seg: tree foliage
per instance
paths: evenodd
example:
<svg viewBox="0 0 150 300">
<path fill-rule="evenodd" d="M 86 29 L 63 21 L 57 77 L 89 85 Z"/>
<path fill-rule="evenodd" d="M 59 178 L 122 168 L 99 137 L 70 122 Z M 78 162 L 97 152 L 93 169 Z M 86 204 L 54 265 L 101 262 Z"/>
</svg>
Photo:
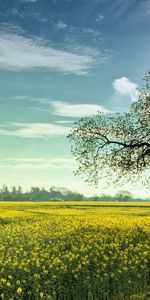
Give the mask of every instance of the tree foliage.
<svg viewBox="0 0 150 300">
<path fill-rule="evenodd" d="M 133 196 L 131 192 L 124 190 L 120 191 L 119 190 L 116 194 L 116 200 L 121 201 L 119 202 L 132 201 L 133 200 Z"/>
<path fill-rule="evenodd" d="M 120 181 L 122 179 L 127 181 L 135 179 L 138 175 L 145 183 L 149 184 L 150 172 L 149 173 L 150 163 L 150 70 L 145 77 L 145 83 L 142 89 L 138 93 L 138 100 L 132 103 L 129 112 L 121 114 L 122 113 L 109 114 L 99 113 L 95 116 L 82 118 L 74 124 L 73 128 L 68 136 L 72 143 L 71 149 L 77 160 L 79 165 L 76 174 L 82 174 L 86 175 L 86 181 L 97 185 L 100 178 L 105 176 L 112 179 L 116 182 Z"/>
</svg>

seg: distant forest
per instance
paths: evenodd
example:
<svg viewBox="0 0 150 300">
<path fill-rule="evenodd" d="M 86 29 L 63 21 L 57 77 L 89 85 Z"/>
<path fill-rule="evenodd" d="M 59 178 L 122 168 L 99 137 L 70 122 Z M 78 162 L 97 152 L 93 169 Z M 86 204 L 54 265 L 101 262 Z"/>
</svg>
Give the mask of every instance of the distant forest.
<svg viewBox="0 0 150 300">
<path fill-rule="evenodd" d="M 74 192 L 65 188 L 58 188 L 54 186 L 50 187 L 49 191 L 44 188 L 35 187 L 31 187 L 29 191 L 23 191 L 22 186 L 17 186 L 19 187 L 14 186 L 10 189 L 5 185 L 3 185 L 0 189 L 0 201 L 117 201 L 115 202 L 120 201 L 150 201 L 150 198 L 142 199 L 138 198 L 140 199 L 133 198 L 132 194 L 128 191 L 118 191 L 115 196 L 108 195 L 104 194 L 87 197 L 80 193 L 76 192 Z"/>
</svg>

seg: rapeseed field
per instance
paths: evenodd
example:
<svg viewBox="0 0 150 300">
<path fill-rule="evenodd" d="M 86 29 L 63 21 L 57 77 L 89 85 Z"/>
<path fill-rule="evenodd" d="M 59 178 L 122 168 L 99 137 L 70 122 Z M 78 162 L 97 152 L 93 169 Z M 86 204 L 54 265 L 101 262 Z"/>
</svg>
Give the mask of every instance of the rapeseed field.
<svg viewBox="0 0 150 300">
<path fill-rule="evenodd" d="M 150 282 L 150 204 L 132 203 L 88 203 L 78 202 L 74 203 L 68 202 L 54 203 L 50 202 L 36 203 L 1 202 L 0 207 L 0 225 L 1 229 L 0 258 L 0 299 L 11 300 L 83 300 L 103 300 L 144 299 L 140 295 L 148 293 Z"/>
</svg>

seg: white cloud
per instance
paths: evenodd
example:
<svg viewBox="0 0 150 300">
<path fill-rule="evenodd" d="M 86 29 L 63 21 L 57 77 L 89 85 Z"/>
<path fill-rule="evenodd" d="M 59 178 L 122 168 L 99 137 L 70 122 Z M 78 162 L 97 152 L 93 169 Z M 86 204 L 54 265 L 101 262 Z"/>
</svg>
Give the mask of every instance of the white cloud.
<svg viewBox="0 0 150 300">
<path fill-rule="evenodd" d="M 1 159 L 0 162 L 0 169 L 19 170 L 38 170 L 61 169 L 73 169 L 75 166 L 75 159 L 71 158 L 57 157 L 52 157 L 50 158 L 11 158 Z"/>
<path fill-rule="evenodd" d="M 40 97 L 39 99 L 39 97 L 35 97 L 28 95 L 18 95 L 14 96 L 10 96 L 9 99 L 7 96 L 7 99 L 14 100 L 20 100 L 18 101 L 23 100 L 34 102 L 38 102 L 42 104 L 49 104 L 50 101 L 49 98 Z M 6 99 L 4 98 L 2 98 L 2 99 Z M 1 100 L 1 97 L 0 98 Z"/>
<path fill-rule="evenodd" d="M 52 101 L 51 104 L 53 107 L 53 114 L 60 116 L 69 117 L 77 117 L 88 116 L 96 114 L 98 111 L 103 112 L 108 112 L 105 108 L 99 105 L 93 104 L 72 104 L 59 101 Z"/>
<path fill-rule="evenodd" d="M 82 32 L 85 33 L 91 34 L 94 36 L 92 37 L 99 38 L 97 37 L 101 36 L 101 32 L 100 32 L 97 30 L 95 30 L 91 28 L 82 28 Z"/>
<path fill-rule="evenodd" d="M 21 2 L 32 2 L 33 3 L 38 1 L 40 0 L 21 0 Z"/>
<path fill-rule="evenodd" d="M 95 63 L 98 58 L 95 49 L 89 49 L 89 51 L 80 51 L 81 46 L 77 49 L 75 49 L 76 53 L 56 49 L 45 45 L 45 42 L 40 39 L 34 39 L 25 37 L 18 34 L 6 33 L 1 33 L 0 38 L 0 69 L 17 70 L 37 68 L 43 68 L 50 69 L 67 73 L 78 74 L 76 75 L 88 74 L 89 70 Z M 98 63 L 103 63 L 105 59 L 101 59 Z"/>
<path fill-rule="evenodd" d="M 103 20 L 104 18 L 105 17 L 101 14 L 100 14 L 96 17 L 96 21 L 98 21 L 98 22 Z"/>
<path fill-rule="evenodd" d="M 67 26 L 67 24 L 62 21 L 58 21 L 56 24 L 57 29 L 65 29 Z"/>
<path fill-rule="evenodd" d="M 55 123 L 60 124 L 68 124 L 74 122 L 74 120 L 57 120 L 59 121 L 55 121 Z"/>
<path fill-rule="evenodd" d="M 133 82 L 128 79 L 130 78 L 125 77 L 121 77 L 121 78 L 114 80 L 113 85 L 113 89 L 114 87 L 115 92 L 123 96 L 127 96 L 128 97 L 133 101 L 137 100 L 138 93 L 137 88 L 138 88 L 138 84 Z"/>
<path fill-rule="evenodd" d="M 56 124 L 48 123 L 7 123 L 5 124 L 0 124 L 0 135 L 8 136 L 12 136 L 24 138 L 47 138 L 59 136 L 66 136 L 69 132 L 70 128 L 69 127 L 61 126 Z"/>
<path fill-rule="evenodd" d="M 20 100 L 18 101 L 24 100 L 32 102 L 36 102 L 40 104 L 39 106 L 29 106 L 25 109 L 31 110 L 42 112 L 51 113 L 51 114 L 63 117 L 80 117 L 93 115 L 97 114 L 97 112 L 109 113 L 110 111 L 105 108 L 104 106 L 96 104 L 92 104 L 88 103 L 84 104 L 74 104 L 61 101 L 47 98 L 27 96 L 28 95 L 16 95 L 18 96 L 13 96 L 8 99 L 15 100 Z M 57 120 L 56 119 L 55 124 L 67 124 L 71 123 L 75 121 L 74 119 L 71 120 Z M 5 100 L 5 98 L 0 98 L 0 100 Z M 19 108 L 23 110 L 24 110 L 24 108 Z M 66 127 L 62 127 L 65 128 L 66 131 Z M 54 124 L 50 124 L 53 125 L 54 127 Z"/>
</svg>

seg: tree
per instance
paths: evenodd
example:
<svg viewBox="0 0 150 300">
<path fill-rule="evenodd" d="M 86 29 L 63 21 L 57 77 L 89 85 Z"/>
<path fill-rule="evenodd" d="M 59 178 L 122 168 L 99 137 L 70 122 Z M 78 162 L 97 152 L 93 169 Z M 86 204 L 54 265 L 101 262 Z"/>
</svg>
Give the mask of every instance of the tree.
<svg viewBox="0 0 150 300">
<path fill-rule="evenodd" d="M 115 198 L 117 198 L 115 199 L 121 202 L 134 200 L 133 199 L 133 196 L 129 191 L 123 190 L 122 191 L 118 191 Z"/>
<path fill-rule="evenodd" d="M 145 77 L 145 83 L 142 89 L 138 93 L 138 100 L 132 103 L 129 112 L 121 114 L 122 113 L 109 114 L 99 113 L 95 116 L 82 118 L 76 122 L 68 137 L 72 143 L 71 150 L 78 162 L 79 166 L 75 174 L 86 174 L 86 181 L 93 183 L 97 185 L 100 178 L 106 177 L 111 179 L 116 183 L 122 179 L 128 181 L 135 179 L 138 176 L 144 179 L 145 184 L 149 184 L 150 172 L 149 173 L 150 161 L 150 70 Z"/>
<path fill-rule="evenodd" d="M 10 199 L 9 198 L 10 194 L 8 187 L 5 185 L 3 185 L 1 189 L 1 199 L 6 200 Z"/>
</svg>

